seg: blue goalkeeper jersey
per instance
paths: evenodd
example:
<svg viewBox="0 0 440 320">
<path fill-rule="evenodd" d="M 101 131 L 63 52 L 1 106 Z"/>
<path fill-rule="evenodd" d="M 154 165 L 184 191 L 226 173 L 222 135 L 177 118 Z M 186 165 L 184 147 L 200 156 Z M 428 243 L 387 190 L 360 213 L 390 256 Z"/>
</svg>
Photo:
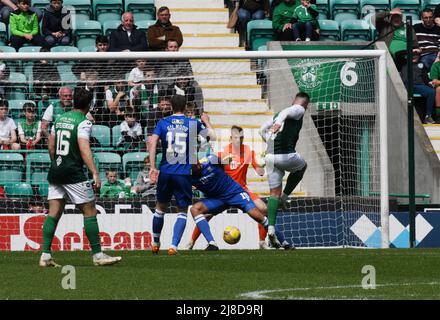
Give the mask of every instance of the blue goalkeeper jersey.
<svg viewBox="0 0 440 320">
<path fill-rule="evenodd" d="M 216 156 L 211 154 L 211 155 L 201 158 L 199 161 L 201 168 L 200 174 L 197 175 L 193 173 L 192 178 L 192 185 L 202 192 L 203 192 L 206 198 L 228 198 L 246 191 L 225 172 L 219 160 Z"/>
<path fill-rule="evenodd" d="M 162 159 L 160 165 L 160 171 L 164 173 L 182 175 L 191 175 L 191 164 L 196 162 L 195 156 L 197 151 L 197 135 L 207 135 L 207 130 L 200 120 L 189 118 L 182 115 L 172 115 L 159 121 L 154 130 L 153 134 L 159 136 L 162 146 Z"/>
</svg>

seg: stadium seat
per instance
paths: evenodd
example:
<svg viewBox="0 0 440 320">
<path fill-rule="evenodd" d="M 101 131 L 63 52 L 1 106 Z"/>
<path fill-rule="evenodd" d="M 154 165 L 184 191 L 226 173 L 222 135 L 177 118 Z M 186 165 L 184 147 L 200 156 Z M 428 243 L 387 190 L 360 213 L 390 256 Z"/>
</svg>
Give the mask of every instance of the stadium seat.
<svg viewBox="0 0 440 320">
<path fill-rule="evenodd" d="M 75 12 L 80 13 L 86 14 L 90 17 L 92 17 L 93 13 L 92 7 L 91 0 L 64 0 L 63 2 L 63 6 L 72 6 L 75 8 Z"/>
<path fill-rule="evenodd" d="M 112 143 L 113 147 L 116 147 L 119 141 L 121 136 L 120 125 L 117 125 L 112 127 Z"/>
<path fill-rule="evenodd" d="M 422 12 L 422 9 L 426 8 L 430 8 L 430 9 L 434 10 L 437 5 L 440 4 L 440 0 L 420 0 L 423 1 L 423 6 L 422 4 L 421 10 Z"/>
<path fill-rule="evenodd" d="M 42 182 L 37 186 L 38 190 L 38 194 L 42 197 L 47 197 L 48 195 L 48 189 L 49 185 L 47 181 L 43 182 Z"/>
<path fill-rule="evenodd" d="M 362 40 L 367 41 L 371 41 L 371 31 L 368 22 L 364 20 L 346 20 L 341 23 L 341 35 L 342 41 L 357 41 Z"/>
<path fill-rule="evenodd" d="M 248 44 L 252 50 L 257 51 L 260 46 L 267 45 L 267 42 L 275 40 L 276 38 L 272 25 L 272 21 L 268 20 L 253 20 L 248 22 L 247 27 L 247 36 Z"/>
<path fill-rule="evenodd" d="M 32 6 L 33 6 L 37 8 L 42 10 L 43 9 L 48 5 L 50 4 L 50 0 L 32 0 Z"/>
<path fill-rule="evenodd" d="M 16 53 L 16 52 L 15 48 L 14 48 L 10 46 L 5 45 L 1 45 L 0 48 L 1 52 L 6 53 Z"/>
<path fill-rule="evenodd" d="M 83 52 L 96 52 L 96 46 L 84 46 L 86 47 L 82 47 L 80 51 Z"/>
<path fill-rule="evenodd" d="M 336 17 L 341 14 L 347 17 L 350 16 L 347 14 L 350 14 L 353 18 L 351 19 L 357 19 L 359 15 L 359 0 L 330 0 L 330 9 L 333 20 L 336 20 Z M 340 23 L 343 19 L 339 18 L 337 21 Z"/>
<path fill-rule="evenodd" d="M 421 6 L 420 0 L 391 0 L 391 8 L 400 8 L 404 13 L 408 13 L 411 12 L 419 16 L 421 10 L 420 6 Z"/>
<path fill-rule="evenodd" d="M 125 12 L 129 11 L 135 13 L 142 12 L 146 13 L 150 13 L 152 15 L 153 19 L 156 17 L 156 10 L 154 0 L 125 0 Z"/>
<path fill-rule="evenodd" d="M 101 24 L 97 21 L 91 20 L 83 21 L 76 24 L 76 27 L 73 33 L 76 41 L 76 47 L 80 48 L 83 46 L 88 46 L 95 45 L 95 40 L 97 36 L 102 34 L 102 28 Z"/>
<path fill-rule="evenodd" d="M 53 47 L 49 50 L 52 52 L 79 52 L 78 48 L 73 46 L 55 46 L 57 47 Z"/>
<path fill-rule="evenodd" d="M 92 47 L 96 49 L 96 36 L 93 37 L 81 38 L 76 41 L 76 46 L 80 51 L 81 52 L 86 52 L 88 51 L 83 51 L 84 48 L 88 48 Z"/>
<path fill-rule="evenodd" d="M 91 20 L 89 16 L 89 15 L 82 13 L 78 13 L 76 12 L 71 15 L 72 28 L 74 31 L 77 27 L 77 25 L 83 23 L 83 22 Z"/>
<path fill-rule="evenodd" d="M 0 152 L 0 170 L 14 170 L 23 172 L 24 170 L 24 163 L 23 165 L 24 158 L 22 154 L 18 153 Z"/>
<path fill-rule="evenodd" d="M 153 13 L 149 12 L 134 12 L 133 15 L 136 26 L 138 21 L 153 20 L 155 19 L 155 15 Z M 156 23 L 156 20 L 155 21 Z"/>
<path fill-rule="evenodd" d="M 418 24 L 420 18 L 419 14 L 418 14 L 414 12 L 403 12 L 404 17 L 404 21 L 405 21 L 407 16 L 411 16 L 412 17 L 413 25 L 415 24 L 414 22 L 415 20 Z"/>
<path fill-rule="evenodd" d="M 103 23 L 107 21 L 111 21 L 118 20 L 120 24 L 121 20 L 121 15 L 117 13 L 111 12 L 101 12 L 103 13 L 99 13 L 96 19 L 98 21 L 103 25 L 105 24 Z"/>
<path fill-rule="evenodd" d="M 119 20 L 111 20 L 109 21 L 105 21 L 103 24 L 103 34 L 108 37 L 109 37 L 111 33 L 117 29 L 121 23 L 121 21 Z"/>
<path fill-rule="evenodd" d="M 25 52 L 29 53 L 30 52 L 40 52 L 41 46 L 24 46 L 26 47 L 21 47 L 18 52 L 20 53 Z"/>
<path fill-rule="evenodd" d="M 95 152 L 95 157 L 98 163 L 99 170 L 99 174 L 102 181 L 105 181 L 106 170 L 110 169 L 115 169 L 120 173 L 121 162 L 121 158 L 117 153 L 107 152 Z"/>
<path fill-rule="evenodd" d="M 363 17 L 370 13 L 375 13 L 388 10 L 390 9 L 390 5 L 389 0 L 360 0 L 360 9 L 361 17 Z"/>
<path fill-rule="evenodd" d="M 156 167 L 160 169 L 160 165 L 162 158 L 162 153 L 157 153 L 156 158 Z"/>
<path fill-rule="evenodd" d="M 7 185 L 8 184 L 21 182 L 22 181 L 23 171 L 17 170 L 0 170 L 0 185 L 3 186 Z"/>
<path fill-rule="evenodd" d="M 11 91 L 7 93 L 7 99 L 10 100 L 26 100 L 26 98 L 28 90 L 28 85 L 25 74 L 15 72 L 11 72 L 9 78 L 9 82 L 11 89 Z"/>
<path fill-rule="evenodd" d="M 3 22 L 0 22 L 0 45 L 5 46 L 8 42 L 8 34 L 6 26 Z"/>
<path fill-rule="evenodd" d="M 320 34 L 320 41 L 340 41 L 340 31 L 338 22 L 331 20 L 319 20 Z"/>
<path fill-rule="evenodd" d="M 155 24 L 156 20 L 138 20 L 140 21 L 134 20 L 136 21 L 135 23 L 139 30 L 146 32 L 151 25 Z"/>
<path fill-rule="evenodd" d="M 329 12 L 329 6 L 328 1 L 330 0 L 316 0 L 316 4 L 319 13 L 318 20 L 328 19 L 330 17 Z"/>
<path fill-rule="evenodd" d="M 99 16 L 100 18 L 101 14 L 110 13 L 118 15 L 120 19 L 123 12 L 124 7 L 123 5 L 123 1 L 121 0 L 93 0 L 94 12 L 95 16 L 98 21 L 100 21 Z"/>
<path fill-rule="evenodd" d="M 24 118 L 23 110 L 22 109 L 24 104 L 27 103 L 32 103 L 36 108 L 36 105 L 34 101 L 28 100 L 9 100 L 9 113 L 12 119 L 17 120 L 20 118 Z"/>
<path fill-rule="evenodd" d="M 143 164 L 144 158 L 149 155 L 148 154 L 147 152 L 130 152 L 132 153 L 127 153 L 123 155 L 122 159 L 123 167 L 124 177 L 131 177 L 133 184 L 136 179 L 138 175 L 138 174 L 144 167 L 144 162 Z"/>
<path fill-rule="evenodd" d="M 34 195 L 33 190 L 30 184 L 24 183 L 16 183 L 14 184 L 6 185 L 5 188 L 5 192 L 7 197 L 13 197 L 11 198 L 20 197 L 30 197 Z"/>
<path fill-rule="evenodd" d="M 92 136 L 96 138 L 100 143 L 102 147 L 106 147 L 110 146 L 110 137 L 111 137 L 110 133 L 110 129 L 108 126 L 102 125 L 94 125 L 92 128 Z"/>
<path fill-rule="evenodd" d="M 26 182 L 31 184 L 33 178 L 37 179 L 41 179 L 41 178 L 45 172 L 46 175 L 51 165 L 51 161 L 48 152 L 35 152 L 27 154 L 26 163 Z"/>
</svg>

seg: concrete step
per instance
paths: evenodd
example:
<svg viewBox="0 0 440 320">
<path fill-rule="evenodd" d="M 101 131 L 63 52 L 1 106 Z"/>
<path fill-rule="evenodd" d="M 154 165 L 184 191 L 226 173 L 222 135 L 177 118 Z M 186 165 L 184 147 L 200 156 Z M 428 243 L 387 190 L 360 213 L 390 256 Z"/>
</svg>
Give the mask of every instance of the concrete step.
<svg viewBox="0 0 440 320">
<path fill-rule="evenodd" d="M 434 149 L 435 150 L 440 150 L 440 137 L 434 137 L 436 138 L 431 138 L 431 142 Z"/>
<path fill-rule="evenodd" d="M 262 92 L 260 85 L 249 85 L 251 86 L 233 85 L 229 86 L 223 85 L 219 86 L 213 85 L 202 85 L 201 88 L 203 92 L 203 95 L 205 99 L 225 98 L 230 99 L 238 99 L 244 97 L 251 99 L 257 99 L 261 98 Z"/>
<path fill-rule="evenodd" d="M 224 8 L 174 8 L 167 6 L 170 8 L 171 18 L 171 22 L 174 23 L 174 21 L 185 22 L 221 22 L 226 25 L 229 20 L 229 10 Z"/>
<path fill-rule="evenodd" d="M 155 6 L 158 8 L 162 6 L 166 6 L 170 8 L 220 8 L 224 8 L 224 0 L 155 0 Z"/>
<path fill-rule="evenodd" d="M 429 137 L 430 136 L 440 136 L 440 124 L 424 124 L 423 126 L 425 130 Z"/>
<path fill-rule="evenodd" d="M 225 73 L 221 74 L 219 73 L 215 74 L 209 73 L 195 73 L 194 75 L 200 85 L 256 85 L 257 83 L 256 74 L 252 72 L 245 73 L 229 74 Z"/>
<path fill-rule="evenodd" d="M 267 120 L 273 118 L 269 115 L 254 115 L 250 113 L 251 114 L 242 114 L 228 115 L 230 116 L 224 115 L 219 115 L 213 116 L 215 115 L 210 114 L 211 117 L 213 122 L 220 125 L 239 125 L 245 123 L 248 125 L 254 124 L 260 126 L 267 121 Z"/>
<path fill-rule="evenodd" d="M 220 34 L 213 33 L 209 34 L 183 34 L 183 38 L 184 40 L 183 45 L 191 47 L 230 47 L 239 46 L 239 35 L 234 33 L 224 33 Z"/>
<path fill-rule="evenodd" d="M 226 24 L 222 22 L 212 22 L 214 21 L 204 22 L 177 21 L 173 21 L 174 25 L 178 26 L 183 34 L 227 34 L 233 33 L 233 30 L 226 27 Z"/>
<path fill-rule="evenodd" d="M 238 51 L 245 51 L 245 48 L 243 47 L 235 47 L 237 46 L 231 47 L 198 47 L 186 46 L 182 46 L 179 51 L 189 52 L 190 51 L 229 51 L 233 50 Z"/>
<path fill-rule="evenodd" d="M 192 66 L 193 72 L 196 73 L 244 73 L 251 72 L 251 64 L 249 59 L 191 59 L 190 61 Z"/>
<path fill-rule="evenodd" d="M 204 99 L 204 109 L 208 112 L 226 112 L 226 110 L 245 110 L 248 112 L 256 111 L 254 112 L 264 112 L 269 110 L 267 100 L 261 99 L 225 99 L 221 98 L 219 99 Z"/>
</svg>

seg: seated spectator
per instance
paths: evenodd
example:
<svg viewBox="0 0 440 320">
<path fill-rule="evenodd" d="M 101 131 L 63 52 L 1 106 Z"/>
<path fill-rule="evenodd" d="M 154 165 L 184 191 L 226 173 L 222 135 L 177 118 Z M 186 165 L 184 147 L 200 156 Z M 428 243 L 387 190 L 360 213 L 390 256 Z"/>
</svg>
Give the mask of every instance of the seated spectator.
<svg viewBox="0 0 440 320">
<path fill-rule="evenodd" d="M 17 10 L 18 8 L 17 3 L 18 5 L 18 0 L 0 0 L 0 22 L 4 22 L 8 26 L 11 13 Z M 38 20 L 40 22 L 43 16 L 43 12 L 40 9 L 33 7 L 29 8 L 37 14 Z"/>
<path fill-rule="evenodd" d="M 72 32 L 71 25 L 72 24 L 68 23 L 70 14 L 67 10 L 63 10 L 63 0 L 51 0 L 49 5 L 44 9 L 44 12 L 42 24 L 42 33 L 45 37 L 45 40 L 48 46 L 51 47 L 58 45 L 66 46 L 70 44 L 72 39 Z"/>
<path fill-rule="evenodd" d="M 416 33 L 417 38 L 421 51 L 421 56 L 420 60 L 424 65 L 427 70 L 430 70 L 437 56 L 440 37 L 440 27 L 434 24 L 433 12 L 430 8 L 425 8 L 422 12 L 421 16 L 422 22 L 413 26 Z"/>
<path fill-rule="evenodd" d="M 1 98 L 0 103 L 0 150 L 19 150 L 20 146 L 17 142 L 16 130 L 17 128 L 14 120 L 8 117 L 9 105 L 7 100 Z"/>
<path fill-rule="evenodd" d="M 434 21 L 437 26 L 440 26 L 440 4 L 437 4 L 434 10 Z"/>
<path fill-rule="evenodd" d="M 182 74 L 189 77 L 193 77 L 193 73 L 190 61 L 187 59 L 178 59 L 176 60 L 161 60 L 156 63 L 156 72 L 159 83 L 159 91 L 167 90 L 167 88 L 173 84 L 176 77 L 182 75 Z M 173 39 L 168 39 L 165 51 L 172 52 L 178 52 L 179 50 L 178 42 Z"/>
<path fill-rule="evenodd" d="M 247 23 L 252 20 L 260 20 L 264 19 L 269 16 L 270 9 L 270 5 L 269 0 L 239 0 L 239 8 L 237 13 L 238 17 L 238 30 L 240 37 L 240 45 L 243 46 L 246 40 L 247 28 Z"/>
<path fill-rule="evenodd" d="M 80 79 L 83 81 L 82 87 L 86 90 L 92 93 L 93 97 L 89 112 L 87 116 L 89 120 L 99 125 L 104 124 L 109 120 L 105 117 L 106 113 L 104 105 L 105 101 L 105 88 L 99 78 L 99 74 L 98 70 L 94 69 L 89 69 L 84 72 L 84 79 Z"/>
<path fill-rule="evenodd" d="M 59 89 L 60 77 L 56 65 L 52 64 L 47 60 L 41 60 L 34 62 L 33 67 L 34 92 L 37 97 L 42 99 L 43 103 L 48 103 L 49 99 L 56 97 Z M 42 47 L 39 52 L 48 52 L 51 51 L 47 48 Z"/>
<path fill-rule="evenodd" d="M 171 96 L 176 95 L 182 95 L 186 97 L 187 103 L 194 103 L 196 110 L 196 116 L 200 116 L 203 110 L 203 98 L 200 87 L 197 82 L 192 78 L 182 75 L 176 77 L 174 82 L 172 86 L 168 87 L 167 91 L 167 95 Z"/>
<path fill-rule="evenodd" d="M 131 70 L 128 77 L 128 83 L 130 87 L 136 87 L 141 85 L 143 80 L 144 80 L 144 73 L 147 69 L 148 67 L 147 60 L 143 59 L 137 59 L 136 62 L 136 67 Z"/>
<path fill-rule="evenodd" d="M 148 43 L 151 50 L 156 51 L 164 51 L 167 46 L 167 42 L 169 39 L 173 39 L 177 41 L 179 47 L 181 47 L 183 43 L 183 36 L 178 26 L 174 26 L 170 21 L 170 12 L 168 7 L 160 7 L 157 12 L 157 19 L 156 23 L 148 28 L 147 33 Z"/>
<path fill-rule="evenodd" d="M 400 72 L 403 64 L 406 64 L 406 58 L 407 42 L 405 25 L 403 23 L 403 14 L 399 8 L 395 8 L 390 11 L 378 12 L 374 17 L 378 35 L 378 39 L 385 42 L 393 58 L 397 68 Z M 415 32 L 413 31 L 413 51 L 418 54 L 421 53 Z"/>
<path fill-rule="evenodd" d="M 123 147 L 126 152 L 135 151 L 139 150 L 140 144 L 143 140 L 142 128 L 140 124 L 136 120 L 135 114 L 131 108 L 126 110 L 125 115 L 125 121 L 122 122 L 120 126 L 121 133 L 121 137 L 117 147 Z"/>
<path fill-rule="evenodd" d="M 440 53 L 439 51 L 439 56 L 436 61 L 432 66 L 429 74 L 431 81 L 432 86 L 435 88 L 436 95 L 435 96 L 435 104 L 437 112 L 437 115 L 439 114 L 438 111 L 440 111 Z M 439 120 L 438 115 L 436 119 L 434 116 L 434 112 L 433 115 L 433 120 L 434 120 L 438 123 L 440 123 L 440 118 Z"/>
<path fill-rule="evenodd" d="M 413 86 L 414 84 L 413 93 L 422 95 L 426 99 L 425 108 L 425 115 L 423 123 L 427 123 L 431 124 L 435 122 L 432 117 L 435 106 L 436 100 L 436 91 L 433 87 L 429 79 L 428 74 L 423 64 L 419 62 L 420 56 L 416 53 L 413 58 L 412 64 L 413 68 Z M 408 80 L 407 67 L 405 63 L 402 67 L 401 75 L 402 79 L 406 86 L 408 85 Z"/>
<path fill-rule="evenodd" d="M 166 117 L 170 116 L 172 113 L 171 97 L 169 96 L 163 95 L 159 95 L 158 100 L 158 107 L 155 109 L 150 110 L 147 115 L 147 133 L 148 137 L 151 136 L 159 120 Z"/>
<path fill-rule="evenodd" d="M 144 119 L 149 110 L 157 108 L 159 92 L 158 85 L 156 78 L 155 72 L 153 68 L 147 68 L 144 72 L 144 77 L 143 81 L 139 83 L 134 87 L 130 91 L 130 104 L 132 108 L 136 109 L 136 111 L 141 113 L 141 119 Z"/>
<path fill-rule="evenodd" d="M 186 117 L 194 119 L 196 118 L 196 112 L 194 103 L 188 102 L 185 109 L 184 114 Z"/>
<path fill-rule="evenodd" d="M 9 78 L 10 74 L 10 68 L 4 62 L 0 62 L 0 99 L 5 99 L 7 98 L 7 94 L 10 90 Z M 2 51 L 0 50 L 0 52 L 4 52 Z"/>
<path fill-rule="evenodd" d="M 107 52 L 109 49 L 109 41 L 107 37 L 103 35 L 98 35 L 96 38 L 95 42 L 96 48 L 96 52 Z"/>
<path fill-rule="evenodd" d="M 292 20 L 293 32 L 293 38 L 297 41 L 303 40 L 307 41 L 311 41 L 315 30 L 319 29 L 317 18 L 319 14 L 318 10 L 316 5 L 310 3 L 310 0 L 301 0 L 301 4 L 295 8 Z M 320 37 L 315 35 L 314 40 Z"/>
<path fill-rule="evenodd" d="M 107 181 L 102 184 L 100 191 L 100 198 L 125 198 L 130 195 L 130 189 L 126 187 L 125 183 L 118 180 L 118 175 L 117 170 L 113 169 L 107 169 L 106 175 Z"/>
<path fill-rule="evenodd" d="M 110 44 L 109 51 L 148 51 L 148 46 L 147 41 L 145 33 L 137 29 L 137 27 L 134 23 L 134 18 L 132 12 L 125 12 L 122 16 L 121 20 L 122 22 L 120 26 L 116 30 L 111 33 L 110 38 Z"/>
<path fill-rule="evenodd" d="M 18 9 L 12 13 L 11 13 L 9 26 L 11 34 L 10 40 L 11 46 L 15 48 L 17 52 L 25 43 L 31 44 L 36 46 L 40 46 L 44 47 L 46 44 L 44 37 L 39 34 L 39 24 L 37 14 L 32 10 L 30 8 L 31 0 L 18 0 Z"/>
<path fill-rule="evenodd" d="M 41 125 L 42 132 L 44 137 L 48 138 L 48 133 L 49 125 L 57 120 L 58 117 L 64 113 L 72 110 L 73 100 L 72 90 L 68 87 L 61 87 L 58 92 L 59 100 L 49 105 L 45 111 L 42 118 Z"/>
<path fill-rule="evenodd" d="M 155 195 L 156 193 L 156 185 L 150 183 L 149 173 L 150 169 L 150 163 L 149 156 L 144 157 L 144 168 L 139 172 L 136 180 L 134 185 L 131 189 L 131 192 L 136 194 L 140 194 L 141 197 L 145 197 L 149 195 Z"/>
<path fill-rule="evenodd" d="M 114 85 L 109 87 L 106 91 L 106 102 L 107 108 L 111 118 L 109 121 L 112 125 L 115 122 L 113 121 L 124 120 L 120 118 L 123 117 L 125 109 L 129 106 L 129 93 L 126 81 L 124 80 L 116 80 Z"/>
<path fill-rule="evenodd" d="M 23 112 L 26 117 L 18 122 L 18 131 L 21 149 L 25 149 L 32 150 L 38 148 L 39 150 L 43 146 L 39 144 L 41 140 L 41 122 L 35 119 L 36 112 L 35 107 L 32 103 L 25 103 L 23 106 Z"/>
</svg>

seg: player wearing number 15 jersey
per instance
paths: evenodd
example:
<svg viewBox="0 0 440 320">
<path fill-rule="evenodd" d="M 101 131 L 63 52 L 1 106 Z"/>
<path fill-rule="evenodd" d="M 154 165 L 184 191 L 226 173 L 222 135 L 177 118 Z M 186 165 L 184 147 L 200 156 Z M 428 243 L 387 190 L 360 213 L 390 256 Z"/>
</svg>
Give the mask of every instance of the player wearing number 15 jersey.
<svg viewBox="0 0 440 320">
<path fill-rule="evenodd" d="M 186 225 L 188 208 L 192 203 L 191 164 L 196 162 L 195 155 L 197 151 L 197 135 L 208 136 L 215 139 L 215 134 L 210 122 L 207 114 L 204 114 L 200 117 L 204 124 L 198 120 L 189 118 L 184 115 L 184 111 L 186 106 L 186 99 L 184 96 L 174 95 L 171 100 L 173 115 L 165 118 L 159 121 L 152 135 L 149 140 L 149 154 L 151 166 L 150 173 L 150 180 L 153 184 L 157 182 L 157 191 L 156 195 L 157 201 L 152 225 L 153 233 L 152 253 L 158 253 L 160 246 L 160 237 L 163 226 L 164 218 L 164 214 L 167 210 L 173 194 L 177 204 L 178 212 L 177 218 L 174 228 L 171 246 L 168 251 L 168 255 L 175 255 Z M 156 165 L 156 147 L 160 139 L 162 146 L 162 159 L 160 165 L 160 174 Z"/>
</svg>

